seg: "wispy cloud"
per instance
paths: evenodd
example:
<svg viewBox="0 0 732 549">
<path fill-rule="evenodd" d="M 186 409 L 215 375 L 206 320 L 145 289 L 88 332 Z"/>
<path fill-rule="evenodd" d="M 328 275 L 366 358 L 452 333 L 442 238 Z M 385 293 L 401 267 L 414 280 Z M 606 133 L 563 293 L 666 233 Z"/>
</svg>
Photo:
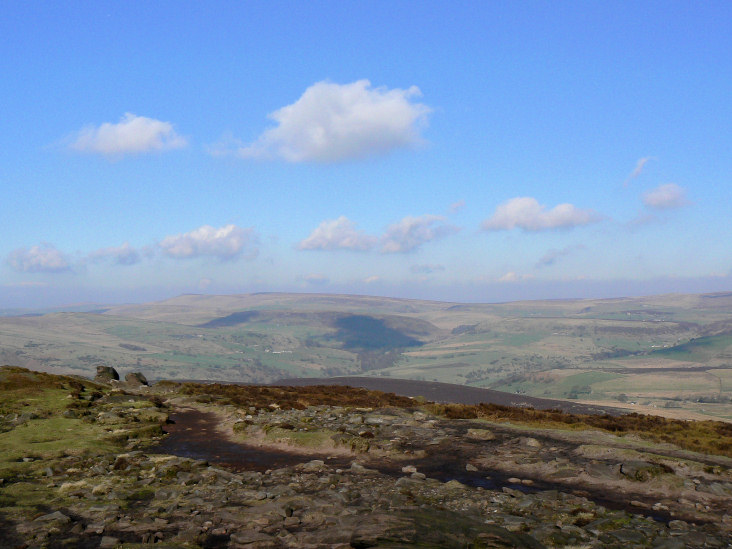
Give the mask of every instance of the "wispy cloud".
<svg viewBox="0 0 732 549">
<path fill-rule="evenodd" d="M 444 224 L 444 217 L 433 215 L 425 215 L 417 217 L 408 216 L 388 227 L 381 240 L 381 253 L 405 253 L 413 251 L 423 244 L 446 236 L 455 233 L 458 229 L 453 226 Z"/>
<path fill-rule="evenodd" d="M 3 284 L 2 287 L 7 288 L 36 288 L 47 287 L 49 286 L 48 282 L 40 281 L 20 281 L 22 282 Z"/>
<path fill-rule="evenodd" d="M 460 200 L 453 203 L 449 206 L 449 212 L 452 213 L 456 213 L 464 208 L 466 204 L 464 200 Z"/>
<path fill-rule="evenodd" d="M 298 248 L 302 250 L 333 250 L 342 249 L 360 251 L 364 251 L 372 249 L 377 243 L 376 237 L 370 236 L 357 229 L 356 224 L 345 216 L 341 216 L 336 219 L 323 221 L 309 236 L 298 244 Z"/>
<path fill-rule="evenodd" d="M 531 275 L 525 274 L 519 274 L 513 271 L 509 271 L 497 279 L 498 282 L 503 283 L 514 283 L 526 280 L 530 280 L 535 277 Z"/>
<path fill-rule="evenodd" d="M 592 210 L 579 209 L 568 203 L 560 204 L 550 209 L 540 203 L 533 197 L 516 197 L 498 206 L 493 215 L 482 223 L 482 228 L 487 231 L 508 230 L 518 228 L 528 231 L 538 231 L 554 229 L 569 228 L 586 225 L 600 220 L 601 216 Z"/>
<path fill-rule="evenodd" d="M 631 181 L 639 176 L 642 172 L 645 166 L 649 161 L 653 159 L 653 157 L 642 157 L 637 161 L 636 165 L 633 170 L 629 175 L 624 182 L 624 186 L 627 186 Z"/>
<path fill-rule="evenodd" d="M 380 277 L 376 275 L 372 275 L 363 279 L 363 283 L 370 284 L 378 282 L 382 279 Z"/>
<path fill-rule="evenodd" d="M 556 249 L 550 250 L 539 259 L 536 265 L 536 268 L 541 268 L 553 265 L 560 259 L 568 255 L 577 250 L 580 250 L 586 248 L 582 245 L 576 245 L 572 246 L 568 246 L 558 250 Z"/>
<path fill-rule="evenodd" d="M 661 210 L 678 208 L 689 204 L 685 189 L 674 183 L 667 183 L 659 186 L 643 194 L 643 202 L 646 207 L 657 210 Z"/>
<path fill-rule="evenodd" d="M 423 264 L 421 265 L 412 265 L 410 268 L 410 272 L 417 274 L 432 274 L 437 272 L 441 272 L 445 270 L 445 266 L 438 264 Z"/>
<path fill-rule="evenodd" d="M 327 276 L 321 273 L 312 273 L 305 276 L 304 279 L 305 282 L 310 285 L 318 286 L 327 284 L 331 280 Z"/>
<path fill-rule="evenodd" d="M 127 266 L 136 264 L 140 262 L 142 258 L 142 254 L 131 246 L 127 241 L 120 246 L 103 248 L 95 251 L 89 254 L 89 259 L 94 262 L 97 262 L 107 260 L 111 260 L 114 264 Z"/>
<path fill-rule="evenodd" d="M 45 243 L 29 248 L 19 248 L 11 252 L 7 259 L 8 265 L 14 270 L 19 272 L 38 273 L 58 273 L 71 270 L 70 263 L 66 255 L 61 252 L 52 245 L 47 243 Z"/>
<path fill-rule="evenodd" d="M 78 152 L 100 154 L 111 157 L 182 148 L 187 145 L 186 139 L 178 134 L 171 123 L 132 114 L 127 112 L 118 123 L 104 123 L 99 126 L 87 126 L 69 138 L 69 148 Z"/>
<path fill-rule="evenodd" d="M 246 257 L 250 259 L 256 256 L 258 251 L 256 247 L 257 237 L 253 229 L 249 228 L 243 228 L 230 224 L 220 228 L 204 225 L 190 232 L 166 237 L 158 245 L 166 256 L 182 259 L 206 256 L 216 257 L 221 260 L 231 260 L 241 256 L 247 251 Z"/>
<path fill-rule="evenodd" d="M 234 153 L 242 157 L 253 158 L 280 158 L 290 162 L 309 162 L 330 163 L 361 158 L 422 143 L 421 132 L 425 126 L 431 109 L 422 103 L 413 102 L 414 98 L 421 96 L 420 90 L 415 86 L 405 89 L 373 88 L 368 80 L 361 80 L 348 84 L 338 84 L 324 81 L 311 85 L 296 102 L 274 111 L 269 116 L 277 125 L 268 129 L 252 144 L 234 149 Z"/>
</svg>

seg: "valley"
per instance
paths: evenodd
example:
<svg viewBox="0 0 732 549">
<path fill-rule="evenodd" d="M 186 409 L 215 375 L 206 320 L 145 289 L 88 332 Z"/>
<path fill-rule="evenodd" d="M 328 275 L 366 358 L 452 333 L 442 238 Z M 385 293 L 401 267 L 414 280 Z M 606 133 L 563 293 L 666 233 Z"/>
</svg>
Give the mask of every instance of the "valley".
<svg viewBox="0 0 732 549">
<path fill-rule="evenodd" d="M 493 389 L 521 395 L 609 404 L 633 410 L 674 416 L 732 418 L 732 294 L 671 295 L 620 299 L 533 301 L 492 304 L 467 304 L 345 295 L 272 293 L 225 296 L 187 295 L 160 302 L 101 308 L 92 312 L 55 312 L 30 316 L 0 316 L 0 362 L 58 373 L 90 375 L 98 364 L 113 366 L 121 372 L 142 371 L 151 379 L 186 379 L 262 383 L 271 383 L 284 378 L 323 378 L 352 375 L 442 382 Z"/>
</svg>

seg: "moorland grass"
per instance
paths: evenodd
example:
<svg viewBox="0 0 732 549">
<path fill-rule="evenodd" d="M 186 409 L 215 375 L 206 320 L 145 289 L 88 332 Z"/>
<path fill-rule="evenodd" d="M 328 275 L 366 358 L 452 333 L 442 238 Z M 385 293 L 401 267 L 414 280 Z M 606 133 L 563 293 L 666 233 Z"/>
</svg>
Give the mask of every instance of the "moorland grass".
<svg viewBox="0 0 732 549">
<path fill-rule="evenodd" d="M 416 406 L 414 399 L 393 394 L 345 386 L 333 386 L 323 385 L 296 387 L 278 386 L 248 386 L 242 385 L 185 383 L 180 385 L 179 390 L 184 394 L 216 397 L 224 403 L 229 403 L 241 407 L 267 408 L 274 404 L 281 409 L 304 409 L 310 406 L 324 405 L 329 406 L 344 406 L 370 408 L 390 407 L 411 408 Z"/>
<path fill-rule="evenodd" d="M 710 420 L 700 421 L 687 421 L 634 413 L 617 416 L 572 414 L 556 410 L 538 410 L 531 408 L 510 407 L 492 404 L 467 405 L 455 404 L 431 404 L 426 405 L 430 412 L 452 419 L 484 419 L 497 422 L 508 421 L 546 428 L 575 429 L 597 429 L 620 435 L 633 434 L 654 442 L 670 443 L 687 450 L 704 453 L 732 457 L 732 424 Z"/>
<path fill-rule="evenodd" d="M 217 384 L 200 384 L 186 383 L 179 386 L 180 393 L 191 395 L 204 396 L 241 407 L 269 408 L 273 403 L 282 409 L 303 409 L 309 406 L 328 405 L 376 408 L 383 407 L 414 408 L 422 405 L 433 414 L 451 419 L 484 419 L 492 421 L 506 421 L 544 428 L 569 429 L 597 429 L 620 435 L 633 434 L 654 442 L 670 443 L 687 450 L 732 457 L 732 424 L 715 421 L 687 421 L 633 413 L 620 416 L 572 414 L 556 410 L 542 410 L 487 404 L 476 405 L 421 403 L 414 399 L 381 392 L 344 386 L 313 386 L 295 387 L 273 386 L 252 386 Z"/>
<path fill-rule="evenodd" d="M 115 454 L 133 438 L 139 445 L 152 437 L 162 435 L 161 425 L 167 417 L 159 408 L 160 403 L 151 396 L 151 401 L 140 400 L 119 390 L 84 379 L 36 372 L 16 367 L 0 367 L 0 480 L 0 510 L 26 515 L 45 508 L 56 495 L 43 480 L 50 472 L 62 471 L 84 459 L 96 459 L 100 456 Z M 98 421 L 98 414 L 112 411 L 113 423 Z"/>
</svg>

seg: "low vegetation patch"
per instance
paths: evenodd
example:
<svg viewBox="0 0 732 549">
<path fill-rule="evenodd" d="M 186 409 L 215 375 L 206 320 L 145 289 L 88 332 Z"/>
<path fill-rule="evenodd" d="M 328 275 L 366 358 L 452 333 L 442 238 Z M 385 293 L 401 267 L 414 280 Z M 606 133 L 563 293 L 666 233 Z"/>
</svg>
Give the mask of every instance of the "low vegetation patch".
<svg viewBox="0 0 732 549">
<path fill-rule="evenodd" d="M 47 478 L 61 472 L 78 469 L 80 461 L 87 459 L 95 460 L 107 455 L 117 453 L 124 448 L 143 446 L 163 434 L 161 426 L 168 417 L 160 408 L 161 402 L 145 400 L 116 388 L 74 377 L 53 375 L 8 366 L 0 368 L 0 480 L 1 495 L 0 512 L 12 511 L 26 515 L 42 511 L 53 497 L 67 497 L 63 490 L 57 493 L 48 484 Z"/>
<path fill-rule="evenodd" d="M 454 404 L 430 404 L 426 407 L 433 413 L 452 419 L 484 419 L 492 421 L 508 421 L 542 427 L 581 429 L 598 429 L 620 435 L 625 434 L 634 434 L 651 441 L 670 443 L 692 451 L 732 457 L 732 424 L 714 421 L 686 421 L 655 416 L 632 413 L 620 416 L 572 414 L 556 410 L 538 410 L 531 408 L 510 407 L 492 404 L 466 405 Z"/>
<path fill-rule="evenodd" d="M 242 385 L 185 383 L 180 385 L 180 393 L 197 396 L 208 402 L 221 401 L 243 407 L 269 408 L 272 404 L 281 409 L 304 409 L 310 406 L 322 405 L 373 408 L 386 407 L 411 408 L 416 406 L 414 399 L 383 392 L 345 386 L 322 385 L 297 387 L 277 386 L 248 386 Z"/>
<path fill-rule="evenodd" d="M 298 387 L 184 383 L 179 388 L 181 393 L 195 396 L 205 402 L 229 403 L 241 407 L 292 409 L 302 410 L 310 406 L 324 405 L 375 408 L 389 407 L 404 408 L 415 408 L 421 405 L 426 407 L 431 413 L 451 419 L 484 419 L 492 421 L 507 421 L 545 428 L 576 429 L 598 429 L 619 435 L 634 434 L 651 441 L 670 443 L 688 450 L 732 457 L 732 424 L 714 421 L 686 421 L 633 413 L 620 416 L 572 414 L 556 410 L 540 410 L 483 403 L 478 405 L 419 403 L 414 399 L 383 392 L 343 386 L 331 386 L 323 385 Z"/>
</svg>

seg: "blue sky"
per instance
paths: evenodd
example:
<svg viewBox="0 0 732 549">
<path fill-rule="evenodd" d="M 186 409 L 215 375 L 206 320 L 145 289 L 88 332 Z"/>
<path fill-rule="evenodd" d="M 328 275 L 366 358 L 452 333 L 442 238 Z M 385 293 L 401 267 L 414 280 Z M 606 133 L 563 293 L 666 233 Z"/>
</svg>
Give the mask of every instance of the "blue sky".
<svg viewBox="0 0 732 549">
<path fill-rule="evenodd" d="M 728 2 L 123 2 L 18 2 L 5 4 L 0 22 L 0 126 L 0 224 L 0 308 L 161 299 L 183 293 L 278 291 L 341 292 L 466 301 L 610 296 L 732 290 L 731 206 L 732 202 L 732 5 Z"/>
</svg>

